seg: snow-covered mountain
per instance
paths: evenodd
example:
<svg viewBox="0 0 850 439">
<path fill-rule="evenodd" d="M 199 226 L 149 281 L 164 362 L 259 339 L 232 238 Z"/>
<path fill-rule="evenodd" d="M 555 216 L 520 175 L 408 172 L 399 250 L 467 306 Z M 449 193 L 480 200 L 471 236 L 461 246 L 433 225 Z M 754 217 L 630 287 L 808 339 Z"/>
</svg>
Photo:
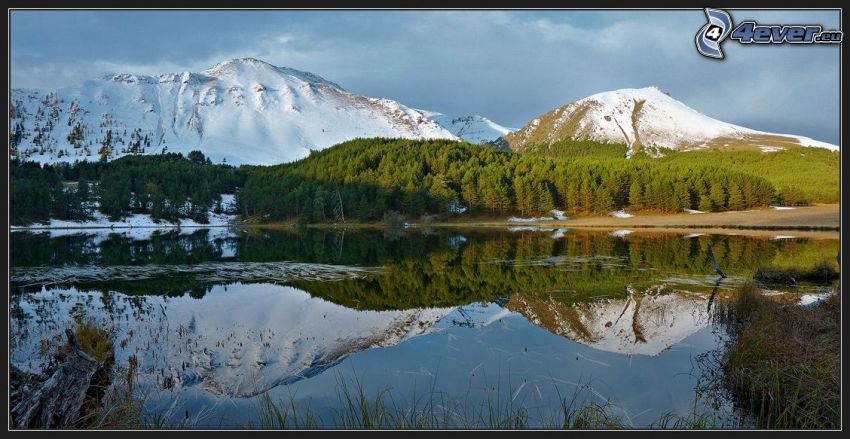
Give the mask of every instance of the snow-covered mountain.
<svg viewBox="0 0 850 439">
<path fill-rule="evenodd" d="M 108 159 L 134 153 L 183 152 L 199 149 L 215 162 L 269 164 L 292 161 L 307 156 L 309 152 L 358 137 L 445 138 L 458 138 L 427 115 L 393 100 L 368 97 L 347 92 L 338 85 L 314 74 L 272 65 L 252 57 L 222 62 L 200 73 L 187 72 L 154 76 L 123 74 L 110 75 L 72 87 L 53 90 L 13 89 L 10 102 L 10 151 L 12 155 L 40 162 L 98 160 L 102 152 Z"/>
<path fill-rule="evenodd" d="M 656 147 L 683 150 L 713 148 L 743 150 L 758 150 L 769 152 L 794 146 L 812 146 L 837 150 L 838 146 L 800 136 L 762 132 L 720 121 L 704 115 L 673 98 L 656 87 L 637 89 L 623 89 L 596 94 L 555 109 L 534 119 L 516 132 L 507 134 L 505 138 L 513 151 L 565 139 L 584 139 L 614 143 L 624 143 L 629 146 L 629 155 L 644 148 L 651 154 Z"/>
<path fill-rule="evenodd" d="M 441 113 L 431 112 L 425 112 L 429 117 L 438 123 L 449 131 L 455 136 L 472 144 L 477 144 L 491 142 L 495 141 L 514 130 L 500 125 L 485 117 L 480 115 L 458 116 L 449 116 Z"/>
</svg>

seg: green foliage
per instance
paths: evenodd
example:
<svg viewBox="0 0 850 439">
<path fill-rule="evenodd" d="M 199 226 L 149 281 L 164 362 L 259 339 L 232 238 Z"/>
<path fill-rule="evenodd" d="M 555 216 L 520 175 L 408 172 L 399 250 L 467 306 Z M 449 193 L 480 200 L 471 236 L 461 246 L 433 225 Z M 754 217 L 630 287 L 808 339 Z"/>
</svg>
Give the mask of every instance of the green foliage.
<svg viewBox="0 0 850 439">
<path fill-rule="evenodd" d="M 539 154 L 551 157 L 566 158 L 590 157 L 606 159 L 623 159 L 626 155 L 628 148 L 625 144 L 616 144 L 602 143 L 595 141 L 585 140 L 563 139 L 550 144 L 543 144 L 524 148 L 523 153 L 530 154 Z"/>
<path fill-rule="evenodd" d="M 156 220 L 175 220 L 184 216 L 203 222 L 220 194 L 238 192 L 237 203 L 243 217 L 263 222 L 298 219 L 302 222 L 380 221 L 390 209 L 412 219 L 427 214 L 449 217 L 463 210 L 465 215 L 544 215 L 554 208 L 577 214 L 606 213 L 614 208 L 647 209 L 673 213 L 685 208 L 707 211 L 740 210 L 773 203 L 796 204 L 838 201 L 838 154 L 819 148 L 794 148 L 769 154 L 751 151 L 664 151 L 660 159 L 639 153 L 626 160 L 624 145 L 568 140 L 514 154 L 485 146 L 447 140 L 354 139 L 318 152 L 298 162 L 274 166 L 241 166 L 213 165 L 200 151 L 192 151 L 187 159 L 178 154 L 131 156 L 108 162 L 44 165 L 12 161 L 12 223 L 18 225 L 49 218 L 82 219 L 90 215 L 91 200 L 99 199 L 101 211 L 114 219 L 134 213 L 149 213 Z M 90 181 L 74 190 L 62 186 L 63 181 Z"/>
<path fill-rule="evenodd" d="M 764 178 L 777 188 L 778 196 L 777 202 L 789 205 L 798 205 L 812 203 L 838 203 L 840 193 L 840 153 L 822 148 L 795 147 L 785 150 L 768 153 L 756 151 L 725 151 L 713 150 L 680 152 L 665 150 L 663 157 L 655 159 L 662 162 L 672 164 L 697 165 L 708 164 L 719 168 L 730 169 Z M 740 185 L 746 205 L 751 194 L 750 188 Z"/>
<path fill-rule="evenodd" d="M 73 164 L 64 163 L 40 166 L 34 163 L 15 160 L 10 163 L 11 170 L 10 207 L 12 224 L 23 224 L 47 220 L 51 217 L 59 219 L 81 220 L 90 218 L 95 200 L 99 200 L 99 210 L 114 220 L 135 213 L 148 213 L 156 220 L 175 220 L 179 218 L 191 218 L 202 223 L 207 222 L 207 212 L 223 193 L 232 193 L 243 184 L 245 176 L 242 171 L 226 165 L 212 165 L 200 152 L 192 151 L 193 161 L 178 154 L 129 156 L 105 163 L 78 162 Z"/>
<path fill-rule="evenodd" d="M 705 206 L 704 197 L 712 204 L 704 210 L 728 210 L 729 189 L 735 192 L 733 202 L 742 209 L 775 202 L 775 188 L 764 178 L 736 171 L 732 166 L 723 168 L 700 163 L 680 163 L 647 158 L 624 159 L 624 147 L 587 141 L 560 142 L 541 152 L 513 154 L 478 145 L 446 140 L 420 141 L 378 138 L 352 140 L 313 154 L 299 162 L 269 167 L 251 167 L 245 187 L 238 196 L 243 216 L 285 221 L 299 216 L 313 222 L 326 221 L 331 199 L 341 203 L 347 217 L 362 221 L 379 221 L 387 210 L 394 210 L 410 217 L 418 217 L 424 213 L 446 215 L 452 201 L 460 201 L 472 215 L 498 215 L 513 214 L 523 216 L 546 214 L 554 208 L 572 212 L 605 213 L 614 208 L 639 206 L 669 212 Z M 736 195 L 745 187 L 749 197 Z M 328 197 L 328 193 L 339 193 L 338 197 Z M 601 153 L 592 155 L 595 147 Z"/>
<path fill-rule="evenodd" d="M 752 276 L 756 261 L 785 261 L 789 264 L 801 264 L 819 254 L 837 254 L 839 240 L 775 240 L 737 236 L 704 236 L 683 240 L 680 234 L 632 234 L 627 241 L 604 233 L 571 231 L 568 239 L 554 240 L 545 233 L 512 233 L 496 230 L 460 230 L 467 241 L 457 243 L 457 229 L 421 233 L 415 229 L 406 231 L 402 239 L 387 239 L 382 230 L 338 231 L 312 228 L 301 232 L 278 228 L 255 228 L 234 238 L 209 240 L 209 232 L 154 234 L 149 241 L 137 241 L 116 235 L 95 242 L 91 237 L 67 236 L 50 239 L 47 235 L 11 234 L 11 267 L 185 265 L 224 261 L 257 262 L 285 261 L 384 268 L 368 276 L 334 281 L 294 280 L 287 283 L 330 301 L 350 308 L 379 310 L 462 305 L 518 293 L 567 304 L 625 295 L 625 284 L 640 289 L 656 284 L 661 275 L 703 277 L 713 273 L 707 250 L 709 245 L 728 276 Z M 127 294 L 149 294 L 182 295 L 188 292 L 202 297 L 213 283 L 203 280 L 204 274 L 182 273 L 145 279 L 74 282 L 74 288 L 115 291 Z M 18 292 L 22 286 L 13 281 L 11 291 Z M 224 257 L 226 248 L 235 256 Z M 261 277 L 255 281 L 269 281 Z"/>
</svg>

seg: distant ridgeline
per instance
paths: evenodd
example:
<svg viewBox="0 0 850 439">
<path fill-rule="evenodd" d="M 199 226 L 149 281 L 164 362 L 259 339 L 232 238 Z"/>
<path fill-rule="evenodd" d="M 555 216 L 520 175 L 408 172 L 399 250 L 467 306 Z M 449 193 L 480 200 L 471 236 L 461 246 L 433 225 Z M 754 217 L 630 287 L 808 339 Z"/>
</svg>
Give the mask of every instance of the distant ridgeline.
<svg viewBox="0 0 850 439">
<path fill-rule="evenodd" d="M 202 153 L 129 156 L 108 162 L 43 165 L 12 160 L 10 196 L 12 224 L 26 224 L 51 218 L 77 220 L 89 218 L 96 209 L 114 219 L 137 213 L 149 214 L 153 219 L 172 221 L 185 216 L 205 223 L 207 213 L 223 193 L 234 193 L 241 217 L 262 222 L 298 219 L 305 222 L 376 221 L 392 210 L 414 219 L 428 213 L 446 218 L 458 216 L 535 216 L 559 209 L 571 213 L 606 213 L 618 208 L 675 212 L 686 208 L 707 211 L 737 210 L 777 203 L 789 205 L 839 201 L 839 154 L 822 148 L 796 147 L 776 152 L 707 150 L 682 152 L 663 150 L 655 159 L 639 152 L 625 159 L 626 145 L 568 140 L 512 153 L 487 146 L 449 140 L 415 140 L 372 138 L 351 140 L 314 153 L 302 160 L 276 166 L 233 166 L 211 163 Z"/>
</svg>

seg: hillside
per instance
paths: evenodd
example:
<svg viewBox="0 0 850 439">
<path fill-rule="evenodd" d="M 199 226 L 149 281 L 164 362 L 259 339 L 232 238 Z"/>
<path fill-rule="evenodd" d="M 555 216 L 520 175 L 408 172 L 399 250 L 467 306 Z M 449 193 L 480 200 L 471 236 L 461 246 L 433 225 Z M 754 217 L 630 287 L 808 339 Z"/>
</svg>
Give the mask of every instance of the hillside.
<svg viewBox="0 0 850 439">
<path fill-rule="evenodd" d="M 656 156 L 659 148 L 688 151 L 710 149 L 772 152 L 798 146 L 810 146 L 836 150 L 838 146 L 796 135 L 762 132 L 713 119 L 691 108 L 655 87 L 637 89 L 623 89 L 596 94 L 552 110 L 534 119 L 517 131 L 505 135 L 505 139 L 515 152 L 542 145 L 548 145 L 564 139 L 589 140 L 605 143 L 627 144 L 627 156 L 643 151 Z"/>
<path fill-rule="evenodd" d="M 10 156 L 43 163 L 111 159 L 126 155 L 200 150 L 214 162 L 272 164 L 292 161 L 307 156 L 309 152 L 359 137 L 435 138 L 456 139 L 454 135 L 422 112 L 392 100 L 367 97 L 348 92 L 335 83 L 314 74 L 277 66 L 252 58 L 227 60 L 199 73 L 184 72 L 150 76 L 127 74 L 108 75 L 76 86 L 51 90 L 12 89 L 10 103 Z"/>
<path fill-rule="evenodd" d="M 513 129 L 502 126 L 483 116 L 478 115 L 464 116 L 449 116 L 441 113 L 427 112 L 426 114 L 432 119 L 448 130 L 457 137 L 472 144 L 478 144 L 496 141 L 506 134 L 510 133 Z"/>
</svg>

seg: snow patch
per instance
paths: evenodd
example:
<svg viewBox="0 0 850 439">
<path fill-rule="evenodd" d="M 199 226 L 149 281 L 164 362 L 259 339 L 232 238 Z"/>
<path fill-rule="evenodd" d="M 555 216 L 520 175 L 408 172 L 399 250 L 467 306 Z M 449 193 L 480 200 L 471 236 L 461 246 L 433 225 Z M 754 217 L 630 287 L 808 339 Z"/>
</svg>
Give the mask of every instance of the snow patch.
<svg viewBox="0 0 850 439">
<path fill-rule="evenodd" d="M 797 207 L 783 206 L 778 206 L 772 205 L 771 208 L 777 210 L 795 210 L 796 208 Z"/>
<path fill-rule="evenodd" d="M 149 240 L 153 234 L 173 230 L 179 230 L 183 233 L 191 233 L 199 229 L 212 229 L 211 236 L 217 237 L 230 236 L 230 232 L 227 227 L 235 220 L 235 215 L 224 213 L 216 213 L 210 210 L 208 216 L 209 223 L 204 224 L 188 218 L 181 218 L 175 223 L 163 221 L 156 222 L 149 214 L 135 214 L 113 221 L 100 211 L 95 210 L 92 214 L 93 219 L 84 221 L 77 221 L 61 220 L 53 218 L 45 223 L 37 223 L 26 226 L 10 226 L 11 232 L 22 232 L 49 233 L 51 238 L 62 236 L 79 235 L 95 235 L 105 237 L 112 234 L 118 234 L 134 240 Z M 228 206 L 232 209 L 235 197 L 230 194 L 221 194 L 222 206 Z"/>
<path fill-rule="evenodd" d="M 609 215 L 613 217 L 620 218 L 631 218 L 635 216 L 635 215 L 627 213 L 622 209 L 614 211 L 610 212 L 609 211 Z"/>
<path fill-rule="evenodd" d="M 550 221 L 554 220 L 563 221 L 568 219 L 564 212 L 556 209 L 550 211 L 552 215 L 547 217 L 532 217 L 528 218 L 520 217 L 508 217 L 507 222 L 524 223 Z"/>
<path fill-rule="evenodd" d="M 619 237 L 624 237 L 629 234 L 633 233 L 635 231 L 629 230 L 617 230 L 609 233 L 610 236 Z"/>
<path fill-rule="evenodd" d="M 797 237 L 790 235 L 778 235 L 771 238 L 773 240 L 779 240 L 794 239 Z"/>
<path fill-rule="evenodd" d="M 683 211 L 692 214 L 702 214 L 706 212 L 702 211 L 693 209 L 684 208 Z"/>
<path fill-rule="evenodd" d="M 536 232 L 547 232 L 556 231 L 556 229 L 548 227 L 528 226 L 518 226 L 516 227 L 510 227 L 507 229 L 511 232 L 533 231 Z"/>
<path fill-rule="evenodd" d="M 802 306 L 808 306 L 816 304 L 824 301 L 828 299 L 833 293 L 811 293 L 803 294 L 800 298 L 798 304 Z"/>
<path fill-rule="evenodd" d="M 485 117 L 479 115 L 461 116 L 454 117 L 439 113 L 420 110 L 430 118 L 455 136 L 472 144 L 479 144 L 493 141 L 515 130 L 498 124 Z"/>
<path fill-rule="evenodd" d="M 458 214 L 466 212 L 468 208 L 462 204 L 459 200 L 455 199 L 448 202 L 447 210 L 452 213 Z"/>
<path fill-rule="evenodd" d="M 568 220 L 568 218 L 565 214 L 565 212 L 556 209 L 552 209 L 551 212 L 554 218 L 561 221 Z"/>
</svg>

